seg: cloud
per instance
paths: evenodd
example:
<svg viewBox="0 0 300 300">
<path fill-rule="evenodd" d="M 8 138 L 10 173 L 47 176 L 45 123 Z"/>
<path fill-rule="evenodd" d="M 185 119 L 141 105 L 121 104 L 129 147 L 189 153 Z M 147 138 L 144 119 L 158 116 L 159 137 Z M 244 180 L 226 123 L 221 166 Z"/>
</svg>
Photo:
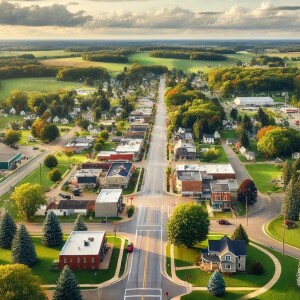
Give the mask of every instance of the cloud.
<svg viewBox="0 0 300 300">
<path fill-rule="evenodd" d="M 283 10 L 284 12 L 284 10 L 289 11 L 295 11 L 300 10 L 300 6 L 281 6 L 277 7 L 273 7 L 272 10 L 276 10 L 279 11 Z"/>
<path fill-rule="evenodd" d="M 21 7 L 15 4 L 10 3 L 3 0 L 0 4 L 0 24 L 11 25 L 41 26 L 64 26 L 69 27 L 75 26 L 82 25 L 88 21 L 92 20 L 92 16 L 84 16 L 85 12 L 81 10 L 75 13 L 71 13 L 64 5 L 55 4 L 50 6 L 45 6 L 33 5 L 26 7 Z"/>
</svg>

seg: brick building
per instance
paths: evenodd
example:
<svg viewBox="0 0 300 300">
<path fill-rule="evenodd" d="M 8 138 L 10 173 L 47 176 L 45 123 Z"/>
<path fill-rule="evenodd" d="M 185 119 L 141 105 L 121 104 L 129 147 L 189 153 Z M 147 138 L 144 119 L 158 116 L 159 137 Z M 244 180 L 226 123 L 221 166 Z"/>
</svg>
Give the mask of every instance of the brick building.
<svg viewBox="0 0 300 300">
<path fill-rule="evenodd" d="M 222 211 L 227 209 L 231 209 L 231 199 L 230 194 L 229 185 L 225 183 L 220 183 L 212 182 L 210 183 L 211 189 L 211 206 L 214 212 L 215 211 Z"/>
</svg>

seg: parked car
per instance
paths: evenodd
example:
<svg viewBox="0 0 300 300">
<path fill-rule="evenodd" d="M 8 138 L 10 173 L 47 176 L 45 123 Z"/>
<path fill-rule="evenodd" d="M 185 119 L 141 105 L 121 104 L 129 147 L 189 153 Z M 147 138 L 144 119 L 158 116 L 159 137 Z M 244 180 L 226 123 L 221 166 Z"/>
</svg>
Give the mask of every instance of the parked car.
<svg viewBox="0 0 300 300">
<path fill-rule="evenodd" d="M 76 196 L 80 196 L 81 194 L 81 190 L 79 189 L 73 189 L 72 192 L 73 195 Z"/>
<path fill-rule="evenodd" d="M 284 226 L 288 229 L 294 228 L 296 225 L 293 221 L 286 220 L 284 223 Z"/>
<path fill-rule="evenodd" d="M 17 150 L 18 149 L 19 149 L 18 145 L 14 144 L 12 144 L 11 147 L 12 148 Z"/>
<path fill-rule="evenodd" d="M 71 199 L 71 195 L 67 195 L 62 193 L 59 193 L 59 197 L 60 196 L 65 199 Z"/>
<path fill-rule="evenodd" d="M 37 146 L 33 146 L 32 150 L 33 149 L 34 150 L 38 150 L 39 148 Z"/>
<path fill-rule="evenodd" d="M 225 220 L 221 219 L 223 220 L 218 220 L 217 222 L 221 225 L 230 225 L 231 223 L 229 221 Z"/>
<path fill-rule="evenodd" d="M 128 242 L 127 245 L 126 250 L 128 253 L 132 253 L 134 249 L 134 246 L 132 242 Z"/>
</svg>

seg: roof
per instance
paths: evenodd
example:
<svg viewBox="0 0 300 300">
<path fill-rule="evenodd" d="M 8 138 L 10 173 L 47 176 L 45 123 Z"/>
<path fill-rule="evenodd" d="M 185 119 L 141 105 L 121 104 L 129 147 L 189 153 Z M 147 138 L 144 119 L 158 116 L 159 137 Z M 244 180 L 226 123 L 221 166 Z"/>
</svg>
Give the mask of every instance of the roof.
<svg viewBox="0 0 300 300">
<path fill-rule="evenodd" d="M 214 135 L 212 134 L 205 134 L 204 132 L 203 137 L 204 138 L 209 138 L 214 139 Z"/>
<path fill-rule="evenodd" d="M 273 104 L 274 102 L 274 100 L 270 97 L 238 97 L 234 99 L 234 103 L 238 105 L 241 104 L 258 104 L 256 105 L 262 104 L 260 105 L 267 104 Z"/>
<path fill-rule="evenodd" d="M 123 163 L 113 162 L 107 174 L 107 176 L 118 176 L 127 177 L 129 173 L 132 168 L 133 164 L 131 163 Z"/>
<path fill-rule="evenodd" d="M 61 251 L 59 255 L 72 255 L 76 256 L 81 255 L 98 255 L 100 251 L 103 239 L 105 238 L 105 231 L 72 231 L 69 237 Z"/>
<path fill-rule="evenodd" d="M 0 162 L 8 162 L 16 158 L 16 157 L 22 155 L 18 151 L 2 143 L 0 143 Z"/>
<path fill-rule="evenodd" d="M 134 152 L 139 152 L 142 144 L 143 143 L 143 139 L 139 139 L 123 138 L 118 146 L 115 151 L 118 153 L 122 153 L 127 152 L 125 153 L 131 152 L 136 153 Z"/>
<path fill-rule="evenodd" d="M 78 178 L 81 177 L 100 177 L 98 176 L 102 173 L 102 169 L 82 169 L 75 172 L 74 177 Z"/>
<path fill-rule="evenodd" d="M 229 185 L 226 183 L 222 183 L 212 182 L 210 183 L 211 191 L 214 192 L 229 192 Z"/>
<path fill-rule="evenodd" d="M 174 146 L 174 151 L 175 153 L 177 149 L 182 148 L 183 148 L 187 149 L 187 152 L 192 153 L 196 153 L 196 147 L 191 143 L 184 140 L 180 140 L 182 139 L 178 140 L 176 144 Z"/>
<path fill-rule="evenodd" d="M 176 167 L 176 172 L 186 170 L 186 171 L 191 170 L 198 170 L 201 172 L 205 171 L 208 174 L 217 174 L 215 173 L 222 174 L 235 174 L 235 173 L 231 165 L 231 164 L 185 164 L 178 164 Z"/>
<path fill-rule="evenodd" d="M 119 199 L 122 194 L 122 189 L 102 189 L 98 196 L 96 200 L 96 203 L 114 203 L 118 202 Z"/>
<path fill-rule="evenodd" d="M 178 180 L 183 181 L 201 181 L 201 175 L 199 171 L 178 171 L 177 174 Z"/>
<path fill-rule="evenodd" d="M 94 200 L 60 200 L 58 204 L 57 209 L 88 209 L 88 206 L 92 203 L 90 202 L 94 202 Z"/>
<path fill-rule="evenodd" d="M 220 258 L 219 257 L 215 255 L 211 255 L 204 253 L 202 253 L 202 257 L 205 261 L 209 262 L 216 263 L 220 262 Z"/>
<path fill-rule="evenodd" d="M 209 252 L 213 251 L 214 252 L 218 252 L 223 254 L 227 252 L 231 252 L 232 253 L 236 256 L 242 255 L 246 255 L 246 241 L 244 240 L 232 240 L 225 235 L 224 237 L 219 240 L 208 240 L 208 248 Z"/>
</svg>

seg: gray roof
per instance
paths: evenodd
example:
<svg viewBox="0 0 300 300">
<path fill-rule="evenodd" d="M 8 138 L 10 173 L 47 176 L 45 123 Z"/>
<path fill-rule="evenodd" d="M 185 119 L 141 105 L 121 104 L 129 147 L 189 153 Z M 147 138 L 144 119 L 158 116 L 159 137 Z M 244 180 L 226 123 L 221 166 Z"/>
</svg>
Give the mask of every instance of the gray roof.
<svg viewBox="0 0 300 300">
<path fill-rule="evenodd" d="M 214 135 L 212 134 L 205 134 L 204 132 L 203 137 L 206 138 L 214 138 Z"/>
<path fill-rule="evenodd" d="M 127 177 L 129 173 L 132 168 L 133 163 L 123 163 L 113 162 L 107 174 L 107 176 L 113 176 L 117 175 L 125 177 Z"/>
<path fill-rule="evenodd" d="M 58 209 L 87 209 L 91 200 L 61 200 L 58 205 L 57 208 Z"/>
<path fill-rule="evenodd" d="M 246 241 L 244 240 L 232 240 L 225 235 L 224 237 L 219 240 L 208 240 L 208 246 L 209 252 L 212 251 L 222 253 L 229 251 L 235 255 L 236 256 L 242 255 L 246 255 Z"/>
<path fill-rule="evenodd" d="M 210 183 L 211 189 L 211 191 L 214 192 L 229 192 L 229 185 L 226 183 L 220 183 L 212 182 Z"/>
<path fill-rule="evenodd" d="M 218 256 L 214 255 L 204 254 L 203 252 L 202 257 L 203 259 L 208 262 L 216 263 L 220 262 L 220 258 Z"/>
<path fill-rule="evenodd" d="M 198 180 L 199 181 L 201 180 L 201 176 L 199 171 L 177 171 L 178 180 L 183 181 L 194 181 Z"/>
</svg>

